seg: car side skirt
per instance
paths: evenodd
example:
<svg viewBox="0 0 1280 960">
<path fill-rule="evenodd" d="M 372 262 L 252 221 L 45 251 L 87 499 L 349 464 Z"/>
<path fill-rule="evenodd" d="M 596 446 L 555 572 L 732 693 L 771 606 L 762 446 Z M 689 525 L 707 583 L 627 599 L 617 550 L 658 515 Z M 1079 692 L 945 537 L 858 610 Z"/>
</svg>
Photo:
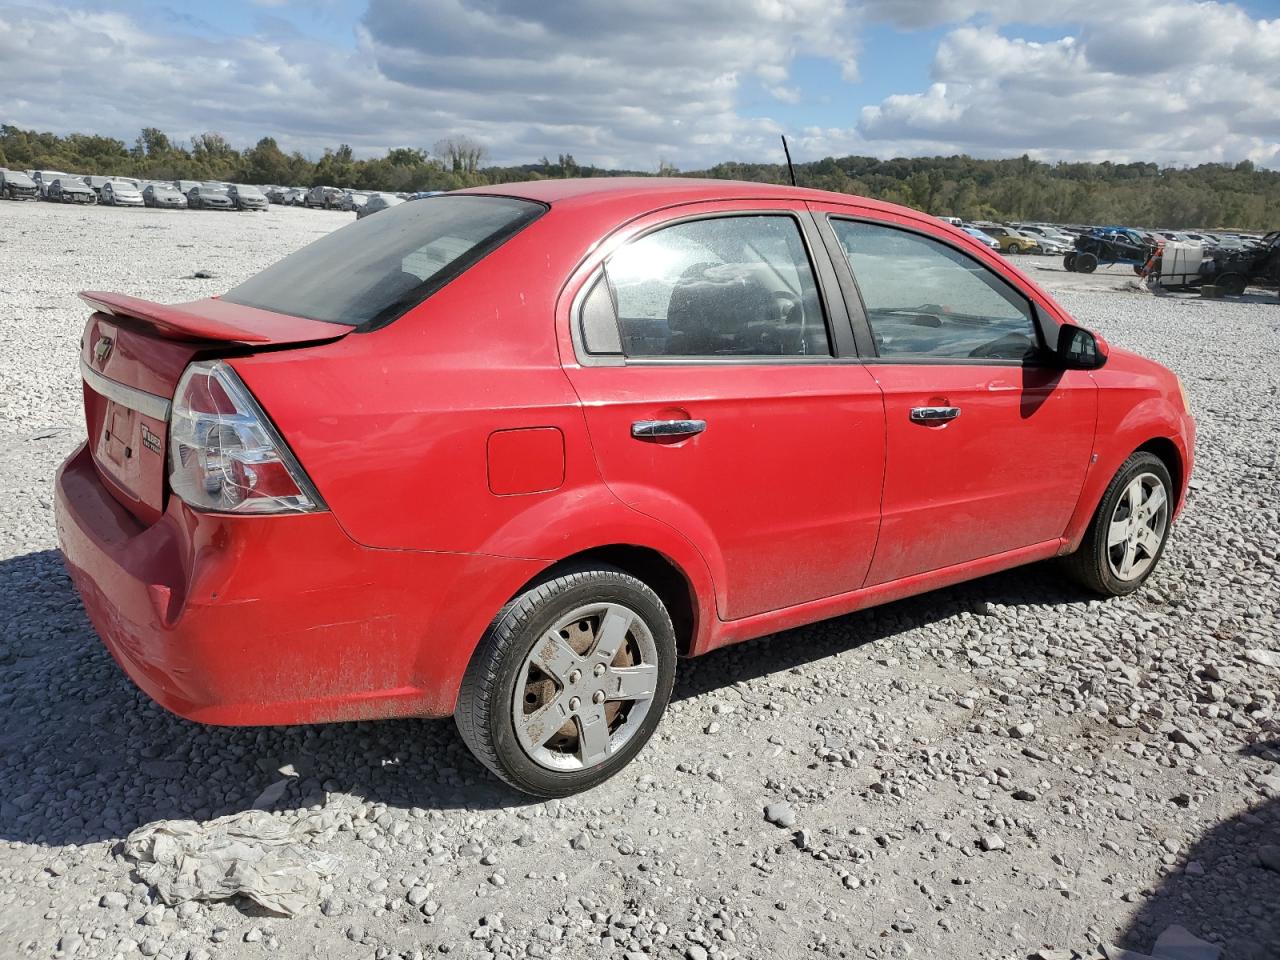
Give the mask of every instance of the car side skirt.
<svg viewBox="0 0 1280 960">
<path fill-rule="evenodd" d="M 1058 538 L 987 557 L 837 595 L 808 603 L 737 620 L 718 622 L 694 654 L 702 654 L 721 647 L 846 614 L 1053 557 L 1059 554 L 1063 541 Z"/>
</svg>

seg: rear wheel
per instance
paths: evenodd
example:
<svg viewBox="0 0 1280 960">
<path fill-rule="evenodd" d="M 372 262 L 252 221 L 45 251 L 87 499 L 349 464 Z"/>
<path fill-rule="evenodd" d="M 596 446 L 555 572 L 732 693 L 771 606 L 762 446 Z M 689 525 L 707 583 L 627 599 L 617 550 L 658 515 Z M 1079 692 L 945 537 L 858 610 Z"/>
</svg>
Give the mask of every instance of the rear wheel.
<svg viewBox="0 0 1280 960">
<path fill-rule="evenodd" d="M 542 797 L 561 797 L 587 789 L 613 776 L 634 757 L 654 733 L 671 694 L 676 654 L 674 628 L 662 602 L 645 583 L 615 568 L 601 565 L 569 571 L 526 590 L 500 612 L 473 656 L 460 691 L 455 720 L 465 743 L 482 763 L 514 788 Z"/>
<path fill-rule="evenodd" d="M 1228 296 L 1239 296 L 1243 294 L 1247 286 L 1246 277 L 1237 273 L 1226 273 L 1216 278 L 1213 282 L 1220 294 Z"/>
<path fill-rule="evenodd" d="M 1077 254 L 1075 262 L 1075 270 L 1086 274 L 1094 272 L 1098 264 L 1098 259 L 1096 255 L 1087 252 Z"/>
<path fill-rule="evenodd" d="M 1173 487 L 1167 467 L 1159 458 L 1149 452 L 1137 452 L 1124 463 L 1106 490 L 1079 549 L 1065 559 L 1069 573 L 1086 588 L 1105 596 L 1120 596 L 1136 591 L 1150 575 L 1162 555 L 1169 533 L 1173 502 Z"/>
</svg>

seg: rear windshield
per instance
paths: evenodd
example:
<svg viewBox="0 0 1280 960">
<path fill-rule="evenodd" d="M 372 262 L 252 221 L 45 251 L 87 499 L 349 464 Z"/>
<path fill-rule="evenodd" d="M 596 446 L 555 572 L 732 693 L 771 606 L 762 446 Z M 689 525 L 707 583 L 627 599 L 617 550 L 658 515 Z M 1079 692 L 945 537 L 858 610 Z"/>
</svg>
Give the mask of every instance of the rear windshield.
<svg viewBox="0 0 1280 960">
<path fill-rule="evenodd" d="M 539 216 L 546 207 L 517 197 L 455 196 L 427 198 L 397 205 L 373 217 L 361 219 L 308 245 L 229 291 L 222 300 L 313 320 L 346 324 L 370 330 L 390 322 L 448 283 Z"/>
</svg>

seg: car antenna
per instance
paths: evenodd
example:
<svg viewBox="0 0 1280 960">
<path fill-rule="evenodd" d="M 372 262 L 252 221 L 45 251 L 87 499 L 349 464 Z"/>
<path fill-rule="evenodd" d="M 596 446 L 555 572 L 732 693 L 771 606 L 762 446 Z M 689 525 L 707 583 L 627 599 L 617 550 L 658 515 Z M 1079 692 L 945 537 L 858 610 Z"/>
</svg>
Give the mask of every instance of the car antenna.
<svg viewBox="0 0 1280 960">
<path fill-rule="evenodd" d="M 795 171 L 792 162 L 786 137 L 785 135 L 781 135 L 781 138 L 791 182 L 793 187 L 797 186 Z"/>
</svg>

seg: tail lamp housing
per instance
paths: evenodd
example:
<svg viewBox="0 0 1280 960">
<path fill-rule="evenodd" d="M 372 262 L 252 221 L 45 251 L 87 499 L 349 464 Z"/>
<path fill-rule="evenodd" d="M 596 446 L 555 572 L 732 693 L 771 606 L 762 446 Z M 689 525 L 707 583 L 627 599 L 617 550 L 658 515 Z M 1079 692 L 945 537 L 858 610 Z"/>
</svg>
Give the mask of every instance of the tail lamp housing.
<svg viewBox="0 0 1280 960">
<path fill-rule="evenodd" d="M 232 368 L 222 360 L 193 362 L 184 372 L 176 390 L 171 410 L 169 429 L 170 490 L 190 506 L 201 511 L 243 514 L 307 513 L 325 509 L 325 505 L 277 431 Z"/>
</svg>

